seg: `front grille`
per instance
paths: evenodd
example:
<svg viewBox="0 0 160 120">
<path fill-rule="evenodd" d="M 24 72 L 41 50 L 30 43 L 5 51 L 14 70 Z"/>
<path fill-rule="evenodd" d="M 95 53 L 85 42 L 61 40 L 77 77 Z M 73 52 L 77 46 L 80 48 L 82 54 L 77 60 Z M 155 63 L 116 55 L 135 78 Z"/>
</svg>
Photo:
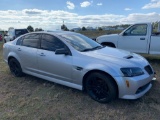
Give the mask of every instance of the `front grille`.
<svg viewBox="0 0 160 120">
<path fill-rule="evenodd" d="M 144 69 L 146 70 L 149 75 L 153 74 L 152 67 L 151 69 L 150 65 L 147 65 Z"/>
</svg>

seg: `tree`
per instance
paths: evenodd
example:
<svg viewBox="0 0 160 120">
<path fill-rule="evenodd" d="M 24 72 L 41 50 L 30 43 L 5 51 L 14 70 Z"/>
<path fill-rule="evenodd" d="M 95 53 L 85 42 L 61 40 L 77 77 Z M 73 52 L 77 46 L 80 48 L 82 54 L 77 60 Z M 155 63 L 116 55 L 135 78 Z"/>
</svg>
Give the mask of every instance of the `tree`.
<svg viewBox="0 0 160 120">
<path fill-rule="evenodd" d="M 69 31 L 69 30 L 66 25 L 63 24 L 61 27 L 61 30 L 68 31 Z"/>
<path fill-rule="evenodd" d="M 35 28 L 35 32 L 39 31 L 39 29 L 37 28 Z"/>
<path fill-rule="evenodd" d="M 100 31 L 104 30 L 100 27 L 98 27 L 98 30 Z"/>
<path fill-rule="evenodd" d="M 45 31 L 41 28 L 35 28 L 35 32 L 40 31 Z"/>
<path fill-rule="evenodd" d="M 33 32 L 34 30 L 34 29 L 30 24 L 27 28 L 27 29 L 29 32 Z"/>
<path fill-rule="evenodd" d="M 39 28 L 39 31 L 45 31 L 41 28 Z"/>
<path fill-rule="evenodd" d="M 85 31 L 87 29 L 84 27 L 82 27 L 82 31 Z"/>
</svg>

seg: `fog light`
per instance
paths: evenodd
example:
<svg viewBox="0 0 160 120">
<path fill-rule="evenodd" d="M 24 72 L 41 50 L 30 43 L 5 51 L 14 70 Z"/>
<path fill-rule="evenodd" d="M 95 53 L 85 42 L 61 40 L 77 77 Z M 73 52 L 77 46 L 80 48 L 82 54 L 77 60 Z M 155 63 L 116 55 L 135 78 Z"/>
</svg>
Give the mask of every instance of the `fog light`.
<svg viewBox="0 0 160 120">
<path fill-rule="evenodd" d="M 127 87 L 130 87 L 129 83 L 130 82 L 126 80 L 126 83 Z"/>
</svg>

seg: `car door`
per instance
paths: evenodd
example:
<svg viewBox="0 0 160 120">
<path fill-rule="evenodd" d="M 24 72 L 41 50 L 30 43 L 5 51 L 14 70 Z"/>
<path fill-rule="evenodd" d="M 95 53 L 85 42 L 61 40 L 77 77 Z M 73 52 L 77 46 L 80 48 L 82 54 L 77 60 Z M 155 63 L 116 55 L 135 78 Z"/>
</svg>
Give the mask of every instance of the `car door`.
<svg viewBox="0 0 160 120">
<path fill-rule="evenodd" d="M 137 24 L 130 27 L 130 28 L 123 33 L 123 35 L 118 36 L 120 37 L 118 41 L 118 48 L 134 52 L 141 53 L 147 53 L 147 51 L 148 39 L 149 39 L 147 35 L 147 24 Z"/>
<path fill-rule="evenodd" d="M 67 81 L 73 81 L 71 80 L 72 74 L 72 56 L 70 55 L 63 55 L 65 54 L 60 55 L 56 55 L 55 52 L 56 49 L 67 48 L 68 48 L 61 40 L 56 37 L 52 35 L 47 34 L 43 34 L 42 36 L 41 43 L 41 49 L 38 49 L 38 54 L 37 52 L 38 58 L 38 62 L 40 73 L 44 76 L 50 77 L 55 79 Z"/>
<path fill-rule="evenodd" d="M 38 70 L 37 59 L 37 48 L 41 47 L 40 46 L 40 34 L 33 33 L 35 34 L 29 34 L 25 36 L 18 39 L 17 44 L 16 51 L 18 52 L 16 52 L 20 60 L 20 62 L 24 71 L 27 72 L 32 72 L 36 73 L 38 72 L 37 68 Z"/>
</svg>

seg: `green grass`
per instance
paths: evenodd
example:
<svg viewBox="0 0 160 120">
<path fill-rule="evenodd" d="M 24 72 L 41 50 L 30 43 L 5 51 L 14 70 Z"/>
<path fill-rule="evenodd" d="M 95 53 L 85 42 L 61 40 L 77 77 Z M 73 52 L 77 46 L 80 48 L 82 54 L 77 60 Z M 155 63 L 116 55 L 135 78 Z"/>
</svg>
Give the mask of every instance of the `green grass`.
<svg viewBox="0 0 160 120">
<path fill-rule="evenodd" d="M 101 104 L 96 102 L 90 98 L 89 98 L 87 94 L 80 91 L 53 83 L 31 76 L 27 75 L 24 77 L 17 78 L 12 75 L 9 70 L 7 65 L 3 62 L 2 53 L 2 43 L 0 43 L 0 120 L 130 120 L 134 119 L 143 120 L 160 120 L 160 98 L 159 100 L 160 92 L 160 58 L 154 58 L 151 56 L 147 56 L 147 58 L 157 73 L 157 81 L 154 82 L 152 88 L 146 95 L 141 98 L 137 100 L 126 100 L 118 99 L 108 104 Z"/>
</svg>

